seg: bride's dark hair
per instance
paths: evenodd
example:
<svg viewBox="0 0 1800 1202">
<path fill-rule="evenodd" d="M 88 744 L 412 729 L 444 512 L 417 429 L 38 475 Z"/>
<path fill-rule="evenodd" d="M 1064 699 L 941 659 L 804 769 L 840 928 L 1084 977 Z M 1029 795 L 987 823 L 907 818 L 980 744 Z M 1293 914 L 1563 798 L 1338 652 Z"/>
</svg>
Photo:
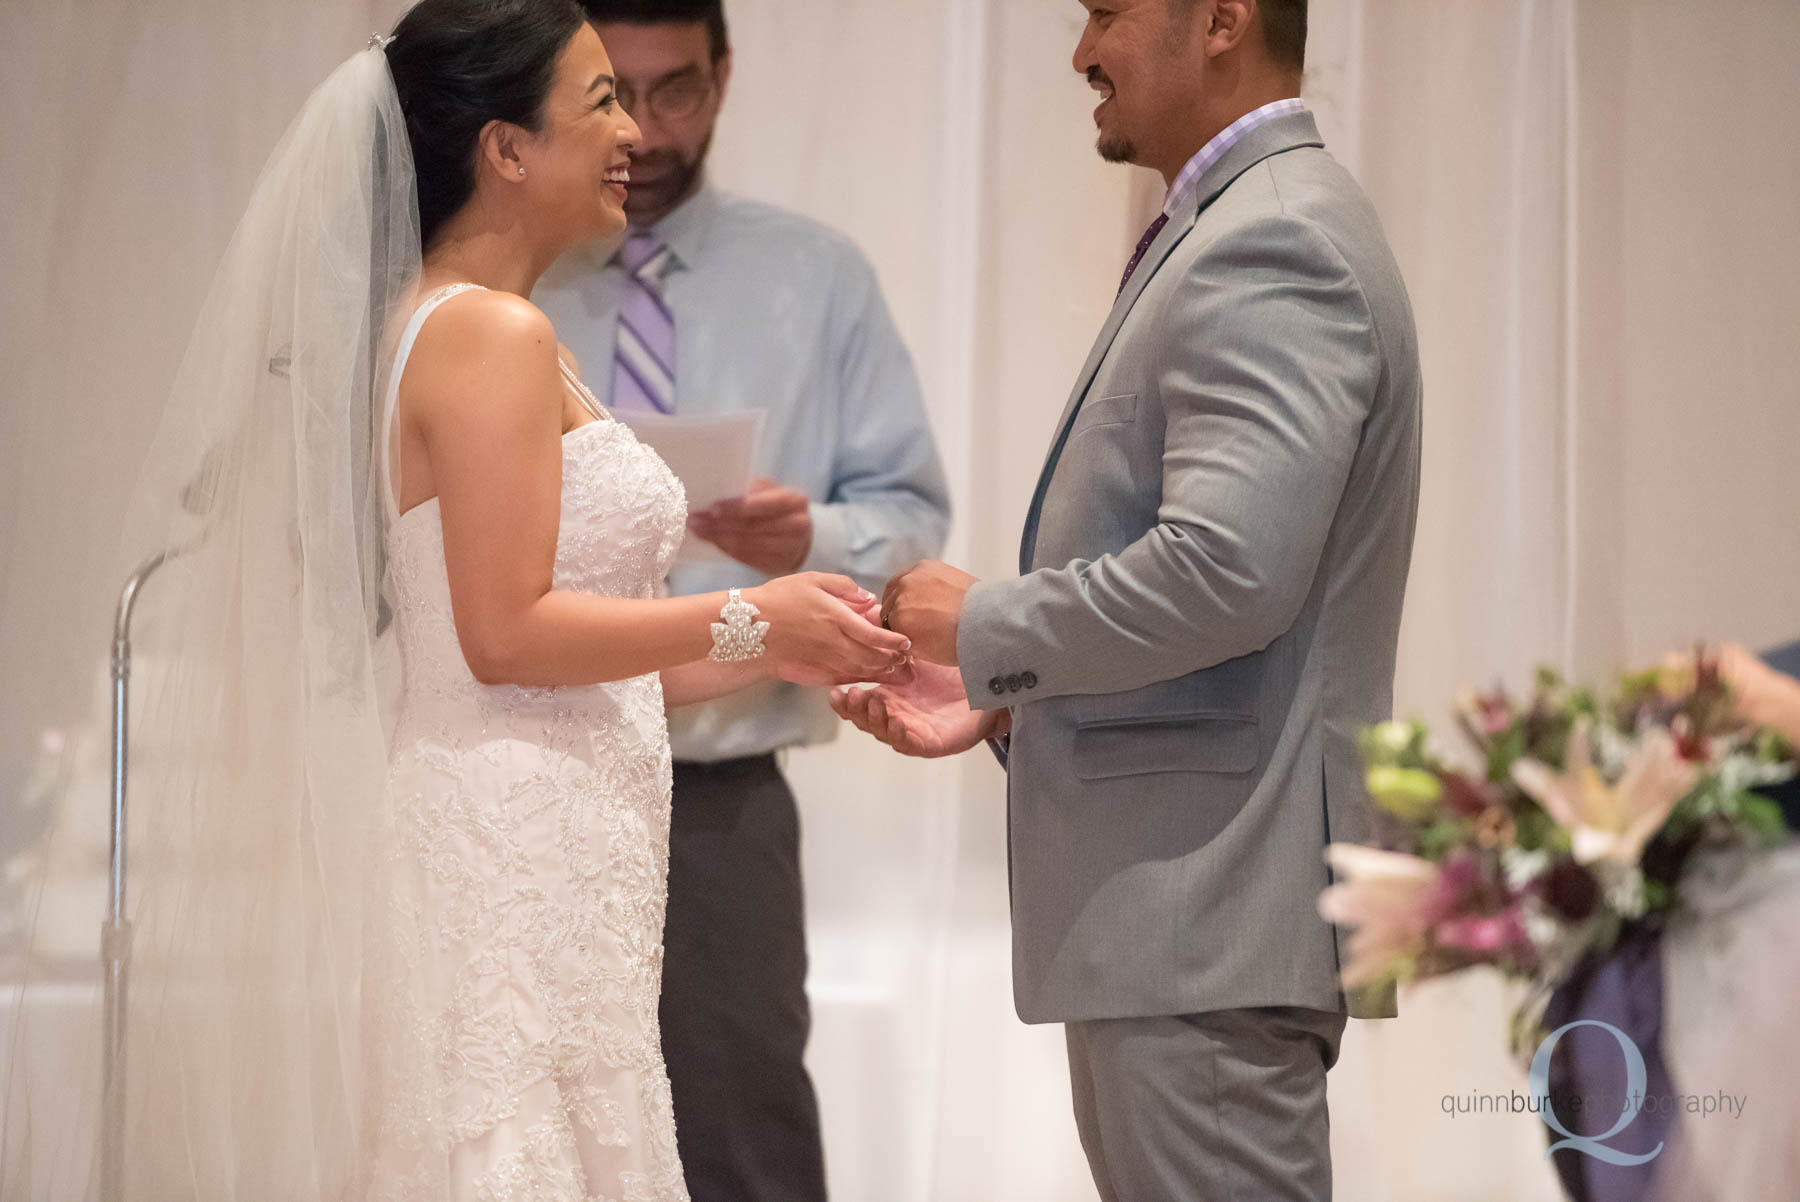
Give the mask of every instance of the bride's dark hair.
<svg viewBox="0 0 1800 1202">
<path fill-rule="evenodd" d="M 421 241 L 428 248 L 445 222 L 466 204 L 473 193 L 478 135 L 490 121 L 499 120 L 536 131 L 557 58 L 587 17 L 576 0 L 421 0 L 400 21 L 385 51 L 404 115 L 416 171 Z"/>
</svg>

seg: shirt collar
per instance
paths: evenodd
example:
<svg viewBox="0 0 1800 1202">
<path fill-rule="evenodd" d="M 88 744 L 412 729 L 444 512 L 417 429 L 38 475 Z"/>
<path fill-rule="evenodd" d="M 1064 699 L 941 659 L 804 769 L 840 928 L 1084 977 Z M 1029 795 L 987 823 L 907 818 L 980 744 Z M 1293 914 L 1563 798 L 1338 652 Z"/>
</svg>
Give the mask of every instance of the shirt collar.
<svg viewBox="0 0 1800 1202">
<path fill-rule="evenodd" d="M 1267 104 L 1239 118 L 1206 143 L 1187 163 L 1169 187 L 1162 212 L 1169 217 L 1175 216 L 1183 201 L 1192 194 L 1207 171 L 1218 163 L 1233 146 L 1252 130 L 1274 118 L 1305 111 L 1304 101 L 1295 96 Z"/>
<path fill-rule="evenodd" d="M 697 191 L 664 217 L 651 228 L 669 249 L 675 262 L 685 267 L 691 267 L 695 262 L 706 233 L 719 207 L 720 196 L 704 176 Z"/>
</svg>

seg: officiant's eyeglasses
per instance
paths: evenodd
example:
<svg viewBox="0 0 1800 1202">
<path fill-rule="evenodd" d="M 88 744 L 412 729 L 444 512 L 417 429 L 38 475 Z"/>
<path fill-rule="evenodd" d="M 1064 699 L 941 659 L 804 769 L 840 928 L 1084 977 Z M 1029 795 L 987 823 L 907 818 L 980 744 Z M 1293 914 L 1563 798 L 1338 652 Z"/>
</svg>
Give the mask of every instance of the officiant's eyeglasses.
<svg viewBox="0 0 1800 1202">
<path fill-rule="evenodd" d="M 615 94 L 620 105 L 627 113 L 638 114 L 647 113 L 660 121 L 679 121 L 692 117 L 700 110 L 713 90 L 713 80 L 685 74 L 656 83 L 640 96 L 635 86 L 622 80 L 615 84 Z"/>
</svg>

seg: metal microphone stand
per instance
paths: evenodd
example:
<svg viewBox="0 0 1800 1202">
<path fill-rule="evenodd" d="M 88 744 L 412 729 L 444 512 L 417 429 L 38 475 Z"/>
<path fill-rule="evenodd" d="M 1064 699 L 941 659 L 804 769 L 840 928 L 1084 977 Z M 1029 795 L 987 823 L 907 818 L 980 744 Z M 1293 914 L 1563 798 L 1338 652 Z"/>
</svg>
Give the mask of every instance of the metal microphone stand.
<svg viewBox="0 0 1800 1202">
<path fill-rule="evenodd" d="M 112 708 L 111 834 L 109 909 L 102 930 L 101 950 L 104 969 L 103 1038 L 103 1095 L 101 1140 L 100 1195 L 102 1202 L 115 1202 L 123 1196 L 124 1081 L 126 1042 L 126 1008 L 132 940 L 132 927 L 126 916 L 126 844 L 129 690 L 131 667 L 130 629 L 135 603 L 145 581 L 169 559 L 182 554 L 182 549 L 157 553 L 142 564 L 126 581 L 116 609 L 111 656 Z"/>
</svg>

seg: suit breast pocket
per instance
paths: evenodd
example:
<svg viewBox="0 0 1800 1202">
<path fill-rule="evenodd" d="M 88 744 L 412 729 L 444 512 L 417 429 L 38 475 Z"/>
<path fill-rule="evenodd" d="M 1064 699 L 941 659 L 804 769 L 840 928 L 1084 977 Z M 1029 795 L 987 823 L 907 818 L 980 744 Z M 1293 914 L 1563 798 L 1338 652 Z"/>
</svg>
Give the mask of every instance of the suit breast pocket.
<svg viewBox="0 0 1800 1202">
<path fill-rule="evenodd" d="M 1138 394 L 1133 393 L 1086 399 L 1071 429 L 1071 437 L 1084 430 L 1102 426 L 1128 424 L 1137 420 Z"/>
</svg>

